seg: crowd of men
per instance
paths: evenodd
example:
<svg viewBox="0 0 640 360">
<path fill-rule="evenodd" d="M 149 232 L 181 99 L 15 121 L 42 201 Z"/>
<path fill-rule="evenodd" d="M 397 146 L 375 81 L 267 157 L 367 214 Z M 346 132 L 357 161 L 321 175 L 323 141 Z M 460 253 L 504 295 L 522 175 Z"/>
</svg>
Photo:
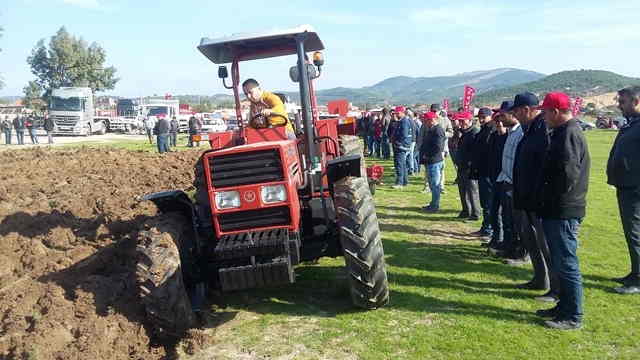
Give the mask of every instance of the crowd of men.
<svg viewBox="0 0 640 360">
<path fill-rule="evenodd" d="M 516 95 L 513 101 L 504 101 L 498 109 L 480 108 L 475 116 L 471 111 L 443 112 L 436 103 L 424 114 L 417 114 L 402 106 L 363 119 L 360 129 L 365 141 L 368 155 L 388 159 L 392 155 L 385 148 L 392 149 L 396 178 L 394 189 L 404 189 L 412 172 L 418 174 L 421 164 L 425 165 L 425 191 L 431 192 L 431 201 L 422 209 L 427 212 L 439 212 L 441 195 L 444 189 L 443 170 L 446 157 L 450 156 L 456 169 L 461 208 L 459 219 L 482 220 L 480 230 L 472 234 L 481 238 L 489 253 L 504 259 L 505 264 L 517 266 L 531 261 L 533 273 L 531 281 L 515 286 L 519 288 L 545 291 L 537 300 L 554 304 L 551 308 L 537 310 L 536 315 L 548 319 L 544 324 L 550 328 L 568 330 L 581 328 L 583 318 L 583 287 L 577 252 L 579 227 L 585 215 L 590 169 L 590 154 L 581 127 L 573 117 L 569 95 L 559 92 L 548 93 L 542 101 L 533 93 L 525 92 Z M 627 276 L 613 279 L 623 285 L 614 289 L 619 294 L 640 294 L 640 156 L 640 86 L 623 88 L 618 93 L 619 108 L 629 123 L 620 130 L 611 151 L 607 168 L 608 183 L 616 187 L 621 220 L 631 259 L 631 271 Z"/>
<path fill-rule="evenodd" d="M 39 144 L 37 133 L 37 119 L 34 114 L 27 114 L 24 112 L 19 114 L 11 121 L 7 115 L 4 119 L 0 119 L 0 134 L 4 134 L 5 144 L 7 145 L 11 145 L 13 141 L 13 132 L 15 131 L 17 143 L 19 145 L 24 145 L 25 132 L 28 133 L 32 144 Z M 52 119 L 47 116 L 44 117 L 43 127 L 47 134 L 49 144 L 53 144 L 53 132 L 55 125 Z"/>
</svg>

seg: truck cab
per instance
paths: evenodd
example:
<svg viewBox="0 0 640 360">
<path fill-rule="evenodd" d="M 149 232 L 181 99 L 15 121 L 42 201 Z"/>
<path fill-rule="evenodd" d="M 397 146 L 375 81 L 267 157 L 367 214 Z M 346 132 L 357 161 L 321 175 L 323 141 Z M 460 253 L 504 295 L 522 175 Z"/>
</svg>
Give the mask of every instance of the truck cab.
<svg viewBox="0 0 640 360">
<path fill-rule="evenodd" d="M 83 135 L 88 136 L 95 132 L 99 132 L 103 133 L 106 129 L 106 125 L 103 120 L 95 117 L 93 94 L 91 88 L 85 87 L 62 87 L 52 91 L 49 107 L 49 115 L 55 123 L 54 134 L 61 135 Z"/>
</svg>

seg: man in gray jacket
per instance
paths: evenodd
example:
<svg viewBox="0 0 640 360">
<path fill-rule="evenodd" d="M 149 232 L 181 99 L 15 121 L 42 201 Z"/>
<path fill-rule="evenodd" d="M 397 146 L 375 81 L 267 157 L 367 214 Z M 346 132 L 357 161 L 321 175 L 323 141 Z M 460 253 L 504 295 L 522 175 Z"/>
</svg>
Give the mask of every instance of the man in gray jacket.
<svg viewBox="0 0 640 360">
<path fill-rule="evenodd" d="M 631 86 L 618 91 L 618 97 L 619 107 L 628 122 L 618 133 L 608 159 L 607 170 L 608 184 L 615 186 L 617 190 L 617 197 L 622 225 L 630 254 L 631 270 L 629 274 L 621 278 L 613 279 L 623 285 L 615 289 L 620 294 L 640 294 L 640 155 L 640 97 L 640 86 Z"/>
</svg>

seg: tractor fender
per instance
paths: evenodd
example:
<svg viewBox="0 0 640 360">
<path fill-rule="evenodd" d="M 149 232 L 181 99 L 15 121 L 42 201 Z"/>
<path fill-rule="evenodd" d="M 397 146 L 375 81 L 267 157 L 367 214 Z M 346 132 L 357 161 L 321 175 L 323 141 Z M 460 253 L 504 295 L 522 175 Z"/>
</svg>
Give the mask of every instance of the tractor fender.
<svg viewBox="0 0 640 360">
<path fill-rule="evenodd" d="M 196 234 L 195 245 L 196 249 L 199 251 L 200 242 L 197 238 L 199 223 L 196 211 L 194 204 L 186 193 L 181 190 L 171 190 L 169 191 L 165 191 L 147 194 L 140 199 L 143 201 L 152 201 L 162 213 L 177 212 L 181 213 L 187 218 L 191 220 L 194 232 Z"/>
<path fill-rule="evenodd" d="M 346 155 L 327 161 L 327 178 L 330 191 L 333 191 L 333 184 L 342 179 L 350 176 L 355 177 L 359 177 L 363 175 L 362 173 L 361 166 L 362 159 L 360 155 Z"/>
</svg>

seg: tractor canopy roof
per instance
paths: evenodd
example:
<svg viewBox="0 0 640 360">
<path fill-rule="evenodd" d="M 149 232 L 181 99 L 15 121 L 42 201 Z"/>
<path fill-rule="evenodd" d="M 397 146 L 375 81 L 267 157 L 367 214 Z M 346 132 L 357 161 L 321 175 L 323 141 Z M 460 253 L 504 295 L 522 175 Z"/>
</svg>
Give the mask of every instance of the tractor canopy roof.
<svg viewBox="0 0 640 360">
<path fill-rule="evenodd" d="M 309 25 L 302 25 L 295 28 L 283 30 L 276 30 L 264 32 L 254 33 L 235 34 L 230 36 L 215 39 L 203 38 L 198 47 L 199 51 L 214 63 L 219 64 L 231 63 L 236 58 L 240 61 L 254 60 L 296 54 L 296 49 L 295 36 L 303 33 L 307 33 L 307 37 L 304 43 L 306 52 L 317 51 L 325 49 L 322 42 L 313 28 Z"/>
</svg>

